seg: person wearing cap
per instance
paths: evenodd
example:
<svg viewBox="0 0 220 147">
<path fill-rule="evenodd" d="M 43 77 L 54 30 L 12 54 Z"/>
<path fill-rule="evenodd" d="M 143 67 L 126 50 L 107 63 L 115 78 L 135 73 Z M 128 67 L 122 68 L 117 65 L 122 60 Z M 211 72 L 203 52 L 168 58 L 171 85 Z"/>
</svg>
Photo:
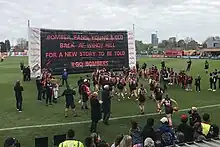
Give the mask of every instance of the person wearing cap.
<svg viewBox="0 0 220 147">
<path fill-rule="evenodd" d="M 108 125 L 108 121 L 110 117 L 111 109 L 111 98 L 110 94 L 109 85 L 104 85 L 101 95 L 103 103 L 102 105 L 103 117 L 103 123 L 107 125 Z"/>
<path fill-rule="evenodd" d="M 62 76 L 62 87 L 64 84 L 64 82 L 67 86 L 68 84 L 68 74 L 67 69 L 64 69 Z"/>
<path fill-rule="evenodd" d="M 23 86 L 21 85 L 20 81 L 17 81 L 14 87 L 15 96 L 16 100 L 16 107 L 18 112 L 22 112 L 22 106 L 23 98 L 22 93 L 24 90 Z"/>
<path fill-rule="evenodd" d="M 180 118 L 181 118 L 181 124 L 179 124 L 178 128 L 177 126 L 177 131 L 180 132 L 182 132 L 184 135 L 184 142 L 189 142 L 193 141 L 193 128 L 187 124 L 188 120 L 188 116 L 186 114 L 182 114 Z"/>
<path fill-rule="evenodd" d="M 70 131 L 69 129 L 66 135 L 66 140 L 58 145 L 60 146 L 58 147 L 84 147 L 83 143 L 82 142 L 75 139 L 75 130 L 74 132 L 71 128 Z"/>
<path fill-rule="evenodd" d="M 198 122 L 201 123 L 201 118 L 198 112 L 197 113 L 197 108 L 196 107 L 192 107 L 190 111 L 188 111 L 188 112 L 190 116 L 189 117 L 189 121 L 191 122 L 189 122 L 191 126 L 195 126 L 193 125 Z"/>
<path fill-rule="evenodd" d="M 68 117 L 68 109 L 71 108 L 75 118 L 77 116 L 75 108 L 74 95 L 76 94 L 75 90 L 71 89 L 69 85 L 67 85 L 65 90 L 64 91 L 61 96 L 65 96 L 65 101 L 66 105 L 65 110 L 65 117 Z"/>
<path fill-rule="evenodd" d="M 90 98 L 91 114 L 91 124 L 90 131 L 92 132 L 96 132 L 97 126 L 97 125 L 99 121 L 102 117 L 101 110 L 101 106 L 102 102 L 100 99 L 100 102 L 98 98 L 98 94 L 97 92 L 93 92 L 95 93 L 91 94 Z"/>
<path fill-rule="evenodd" d="M 173 131 L 169 125 L 169 121 L 167 117 L 164 117 L 160 119 L 161 125 L 159 128 L 161 136 L 161 141 L 162 139 L 161 143 L 165 146 L 169 146 L 174 144 L 175 136 Z"/>
</svg>

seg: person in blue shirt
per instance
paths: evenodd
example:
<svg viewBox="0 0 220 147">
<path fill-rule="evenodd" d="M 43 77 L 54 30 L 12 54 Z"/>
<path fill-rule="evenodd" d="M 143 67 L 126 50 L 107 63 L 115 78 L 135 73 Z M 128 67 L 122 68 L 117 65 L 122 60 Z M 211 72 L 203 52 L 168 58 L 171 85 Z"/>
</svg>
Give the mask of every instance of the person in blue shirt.
<svg viewBox="0 0 220 147">
<path fill-rule="evenodd" d="M 66 69 L 64 69 L 64 71 L 62 75 L 62 86 L 64 85 L 64 81 L 67 86 L 68 84 L 68 73 Z"/>
</svg>

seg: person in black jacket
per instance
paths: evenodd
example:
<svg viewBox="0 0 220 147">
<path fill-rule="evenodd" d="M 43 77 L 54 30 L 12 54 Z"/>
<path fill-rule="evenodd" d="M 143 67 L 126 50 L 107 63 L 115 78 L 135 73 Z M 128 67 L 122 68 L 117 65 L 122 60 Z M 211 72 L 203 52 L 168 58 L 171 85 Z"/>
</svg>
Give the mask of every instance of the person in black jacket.
<svg viewBox="0 0 220 147">
<path fill-rule="evenodd" d="M 213 74 L 211 72 L 209 75 L 209 89 L 207 90 L 212 91 L 213 89 L 213 83 L 214 79 L 213 78 Z"/>
<path fill-rule="evenodd" d="M 147 122 L 143 129 L 141 133 L 142 138 L 143 136 L 143 140 L 144 140 L 149 137 L 155 141 L 156 139 L 156 133 L 154 129 L 153 130 L 154 120 L 153 118 L 149 118 L 148 117 Z"/>
<path fill-rule="evenodd" d="M 65 96 L 66 100 L 65 99 L 66 104 L 65 111 L 65 117 L 68 117 L 68 109 L 71 108 L 74 114 L 74 117 L 78 116 L 77 115 L 75 109 L 74 95 L 76 95 L 76 94 L 75 90 L 71 89 L 69 85 L 66 85 L 66 89 L 64 91 L 61 96 Z"/>
<path fill-rule="evenodd" d="M 82 88 L 81 87 L 84 82 L 84 81 L 83 77 L 79 77 L 81 78 L 77 81 L 78 89 L 78 91 L 80 98 L 79 98 L 81 102 L 82 96 Z"/>
<path fill-rule="evenodd" d="M 187 112 L 191 115 L 189 117 L 190 125 L 193 126 L 197 123 L 199 123 L 197 122 L 201 123 L 201 118 L 198 112 L 197 113 L 197 108 L 196 107 L 192 107 L 190 111 Z"/>
<path fill-rule="evenodd" d="M 47 80 L 46 85 L 46 106 L 48 106 L 48 102 L 49 100 L 49 104 L 52 105 L 52 99 L 53 87 L 51 86 L 53 86 L 51 82 L 52 81 Z"/>
<path fill-rule="evenodd" d="M 99 101 L 98 98 L 98 94 L 99 93 L 95 92 L 91 95 L 90 99 L 91 111 L 91 126 L 90 131 L 92 132 L 96 132 L 97 126 L 98 123 L 101 118 L 101 105 L 102 101 Z"/>
<path fill-rule="evenodd" d="M 31 71 L 29 66 L 28 65 L 26 71 L 27 69 L 27 81 L 31 81 Z"/>
<path fill-rule="evenodd" d="M 217 69 L 215 69 L 215 71 L 213 73 L 213 91 L 216 91 L 217 87 L 218 75 Z"/>
<path fill-rule="evenodd" d="M 37 100 L 42 101 L 42 100 L 43 86 L 41 82 L 41 80 L 40 76 L 37 76 L 36 80 L 36 84 L 38 92 Z"/>
<path fill-rule="evenodd" d="M 188 120 L 188 116 L 184 114 L 182 115 L 181 116 L 181 121 L 182 123 L 177 127 L 177 131 L 180 132 L 182 132 L 184 135 L 184 142 L 189 142 L 193 141 L 193 128 L 187 124 Z"/>
<path fill-rule="evenodd" d="M 107 125 L 109 124 L 108 121 L 110 117 L 111 109 L 111 98 L 110 94 L 109 85 L 105 85 L 103 88 L 102 94 L 102 98 L 103 104 L 102 103 L 103 118 L 103 123 Z"/>
<path fill-rule="evenodd" d="M 24 66 L 23 69 L 23 81 L 27 81 L 28 70 L 27 67 Z"/>
<path fill-rule="evenodd" d="M 199 75 L 195 78 L 195 82 L 196 92 L 200 92 L 201 90 L 201 77 Z"/>
<path fill-rule="evenodd" d="M 20 81 L 17 81 L 14 87 L 15 94 L 16 100 L 16 107 L 18 112 L 22 112 L 22 102 L 23 100 L 22 93 L 24 90 L 22 85 L 21 87 Z"/>
<path fill-rule="evenodd" d="M 21 72 L 23 72 L 24 66 L 24 62 L 22 62 L 24 61 L 20 62 L 20 68 Z"/>
</svg>

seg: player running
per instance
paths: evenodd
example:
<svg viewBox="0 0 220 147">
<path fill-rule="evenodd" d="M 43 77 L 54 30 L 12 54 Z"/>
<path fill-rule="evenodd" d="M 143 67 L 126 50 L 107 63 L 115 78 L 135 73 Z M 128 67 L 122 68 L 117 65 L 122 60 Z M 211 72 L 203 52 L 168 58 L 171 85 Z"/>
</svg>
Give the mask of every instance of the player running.
<svg viewBox="0 0 220 147">
<path fill-rule="evenodd" d="M 158 86 L 160 85 L 157 85 L 154 91 L 155 98 L 156 102 L 157 112 L 161 113 L 161 104 L 162 98 L 164 91 L 162 90 L 163 89 Z"/>
<path fill-rule="evenodd" d="M 165 113 L 169 121 L 169 125 L 172 126 L 172 117 L 173 111 L 177 111 L 178 109 L 178 105 L 176 101 L 173 99 L 168 97 L 170 96 L 166 95 L 167 96 L 163 99 L 162 100 L 160 106 L 162 106 L 163 105 L 165 109 Z M 174 102 L 177 107 L 173 107 L 173 104 Z"/>
<path fill-rule="evenodd" d="M 143 84 L 141 84 L 139 89 L 138 90 L 138 97 L 140 112 L 142 114 L 144 114 L 144 105 L 146 98 L 146 93 L 147 93 L 146 89 L 145 89 Z"/>
<path fill-rule="evenodd" d="M 137 92 L 138 82 L 136 78 L 135 79 L 134 75 L 132 75 L 129 81 L 130 94 L 128 98 L 129 99 L 134 96 L 136 97 L 136 100 L 138 100 L 137 97 Z"/>
</svg>

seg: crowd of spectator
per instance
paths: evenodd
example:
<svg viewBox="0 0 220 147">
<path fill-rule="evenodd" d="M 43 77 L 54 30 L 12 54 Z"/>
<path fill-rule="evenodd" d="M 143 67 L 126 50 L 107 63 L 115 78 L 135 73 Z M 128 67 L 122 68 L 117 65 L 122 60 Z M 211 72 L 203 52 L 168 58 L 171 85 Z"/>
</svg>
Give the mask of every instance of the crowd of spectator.
<svg viewBox="0 0 220 147">
<path fill-rule="evenodd" d="M 85 138 L 84 142 L 82 141 L 75 140 L 75 133 L 72 129 L 67 132 L 67 140 L 61 143 L 59 147 L 71 146 L 82 147 L 160 147 L 171 146 L 177 144 L 185 143 L 189 142 L 198 141 L 214 138 L 217 138 L 219 134 L 219 127 L 211 123 L 210 118 L 210 114 L 206 113 L 201 116 L 197 111 L 197 107 L 192 107 L 188 114 L 184 114 L 180 116 L 181 123 L 176 126 L 170 126 L 167 118 L 163 116 L 160 120 L 160 125 L 156 130 L 154 125 L 155 121 L 153 118 L 147 118 L 146 124 L 142 129 L 137 122 L 133 121 L 131 123 L 131 127 L 127 135 L 121 134 L 117 135 L 115 139 L 112 143 L 108 143 L 101 139 L 101 137 L 96 133 L 92 133 L 91 136 Z M 8 142 L 6 141 L 4 147 L 11 147 L 13 142 L 14 141 Z M 12 144 L 6 144 L 10 142 Z"/>
</svg>

